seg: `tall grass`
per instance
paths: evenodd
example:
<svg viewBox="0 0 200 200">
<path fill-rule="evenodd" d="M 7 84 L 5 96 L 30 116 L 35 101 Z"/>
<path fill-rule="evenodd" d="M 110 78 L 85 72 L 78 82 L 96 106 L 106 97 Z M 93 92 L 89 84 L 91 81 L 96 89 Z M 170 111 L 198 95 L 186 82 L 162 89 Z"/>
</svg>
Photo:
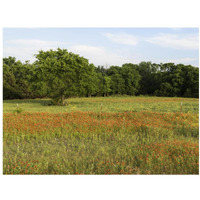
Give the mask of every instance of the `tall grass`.
<svg viewBox="0 0 200 200">
<path fill-rule="evenodd" d="M 66 113 L 38 112 L 4 113 L 4 134 L 3 139 L 4 143 L 3 166 L 3 173 L 6 174 L 199 174 L 199 142 L 198 138 L 199 130 L 198 114 L 194 113 L 166 112 L 143 111 L 121 112 L 105 112 L 101 112 L 74 111 Z M 95 101 L 97 99 L 90 99 Z"/>
</svg>

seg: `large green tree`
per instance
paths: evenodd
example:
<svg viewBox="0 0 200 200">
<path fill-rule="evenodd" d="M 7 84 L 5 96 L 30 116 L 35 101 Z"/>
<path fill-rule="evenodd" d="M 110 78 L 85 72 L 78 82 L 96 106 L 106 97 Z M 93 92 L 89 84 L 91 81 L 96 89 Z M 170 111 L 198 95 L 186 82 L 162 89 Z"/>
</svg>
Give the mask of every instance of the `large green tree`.
<svg viewBox="0 0 200 200">
<path fill-rule="evenodd" d="M 35 72 L 35 88 L 37 88 L 40 93 L 49 97 L 53 99 L 55 103 L 60 105 L 64 105 L 64 100 L 72 96 L 86 95 L 90 95 L 94 93 L 95 89 L 95 74 L 94 65 L 89 64 L 88 60 L 76 54 L 69 52 L 65 49 L 58 48 L 57 50 L 41 51 L 35 55 L 37 59 L 35 62 L 36 69 Z"/>
</svg>

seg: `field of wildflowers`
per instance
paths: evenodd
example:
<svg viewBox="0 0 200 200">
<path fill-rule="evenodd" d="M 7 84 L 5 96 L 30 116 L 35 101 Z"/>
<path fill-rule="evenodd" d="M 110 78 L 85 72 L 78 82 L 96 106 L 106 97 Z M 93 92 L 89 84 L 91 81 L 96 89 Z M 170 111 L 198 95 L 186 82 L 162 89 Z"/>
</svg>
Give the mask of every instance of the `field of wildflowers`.
<svg viewBox="0 0 200 200">
<path fill-rule="evenodd" d="M 199 108 L 198 99 L 170 98 L 142 97 L 110 97 L 108 98 L 74 98 L 68 100 L 68 104 L 64 107 L 48 106 L 48 100 L 16 100 L 4 101 L 3 126 L 3 173 L 6 174 L 199 174 L 199 116 L 198 112 Z M 14 112 L 16 108 L 16 102 L 24 111 L 20 113 Z"/>
</svg>

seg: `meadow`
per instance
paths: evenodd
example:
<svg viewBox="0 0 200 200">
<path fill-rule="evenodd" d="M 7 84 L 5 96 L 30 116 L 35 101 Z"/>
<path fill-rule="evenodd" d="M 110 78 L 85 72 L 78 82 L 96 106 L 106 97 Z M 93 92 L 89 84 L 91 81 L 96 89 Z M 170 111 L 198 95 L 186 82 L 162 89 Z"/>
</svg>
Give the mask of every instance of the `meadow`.
<svg viewBox="0 0 200 200">
<path fill-rule="evenodd" d="M 6 174 L 114 174 L 199 174 L 199 99 L 187 98 L 147 97 L 103 97 L 81 98 L 71 98 L 66 101 L 66 106 L 49 106 L 50 99 L 14 100 L 5 100 L 3 104 L 3 173 Z"/>
</svg>

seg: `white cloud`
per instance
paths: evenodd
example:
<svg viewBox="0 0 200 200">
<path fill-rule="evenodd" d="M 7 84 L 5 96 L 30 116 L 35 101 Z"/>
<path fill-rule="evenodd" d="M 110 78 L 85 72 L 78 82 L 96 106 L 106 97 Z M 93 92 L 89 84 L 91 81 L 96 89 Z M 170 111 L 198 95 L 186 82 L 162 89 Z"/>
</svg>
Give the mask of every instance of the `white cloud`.
<svg viewBox="0 0 200 200">
<path fill-rule="evenodd" d="M 184 64 L 189 64 L 194 61 L 196 61 L 196 58 L 184 57 L 186 58 L 181 58 L 171 59 L 167 60 L 166 63 L 169 62 L 170 62 L 177 64 L 181 64 L 179 63 Z"/>
<path fill-rule="evenodd" d="M 112 41 L 116 43 L 128 45 L 135 45 L 133 46 L 137 45 L 138 41 L 138 37 L 134 36 L 135 35 L 125 34 L 115 34 L 107 33 L 103 35 L 105 36 Z"/>
<path fill-rule="evenodd" d="M 116 53 L 112 53 L 106 50 L 105 48 L 96 46 L 80 45 L 74 45 L 69 48 L 69 50 L 78 54 L 83 57 L 88 58 L 90 63 L 92 63 L 96 65 L 105 65 L 109 66 L 113 65 L 117 65 L 119 66 L 125 63 L 131 62 L 133 63 L 137 63 L 141 62 L 133 55 L 130 59 L 130 57 L 122 56 L 123 55 L 119 53 L 121 52 Z"/>
<path fill-rule="evenodd" d="M 160 46 L 165 47 L 177 49 L 193 50 L 197 50 L 199 48 L 198 35 L 186 35 L 182 36 L 174 34 L 160 34 L 160 35 L 149 38 L 146 39 L 146 41 L 151 43 L 156 44 Z"/>
<path fill-rule="evenodd" d="M 65 47 L 68 46 L 64 43 L 63 43 L 56 41 L 50 41 L 38 40 L 30 39 L 32 40 L 24 39 L 19 39 L 17 40 L 11 40 L 7 42 L 4 45 L 3 52 L 3 56 L 6 57 L 11 56 L 16 57 L 17 60 L 21 60 L 23 63 L 25 60 L 29 60 L 34 63 L 35 59 L 34 54 L 36 54 L 41 50 L 48 51 L 46 50 L 52 49 L 54 50 L 58 48 L 58 47 L 63 48 L 67 48 L 69 52 L 70 51 L 84 57 L 88 59 L 90 63 L 94 63 L 96 65 L 108 65 L 106 66 L 115 65 L 121 65 L 128 62 L 139 63 L 139 60 L 133 58 L 136 57 L 131 55 L 126 56 L 123 50 L 118 50 L 113 53 L 106 50 L 105 48 L 97 46 L 81 45 L 76 45 Z"/>
<path fill-rule="evenodd" d="M 55 49 L 64 45 L 62 43 L 58 41 L 49 41 L 29 39 L 19 39 L 17 40 L 11 40 L 7 42 L 4 46 L 3 51 L 3 55 L 4 57 L 11 56 L 16 57 L 17 60 L 21 60 L 23 62 L 26 60 L 30 60 L 32 63 L 35 59 L 34 54 L 37 54 L 39 50 L 43 50 L 45 51 L 51 49 Z"/>
<path fill-rule="evenodd" d="M 17 60 L 21 60 L 23 62 L 26 60 L 30 60 L 32 63 L 35 59 L 34 54 L 37 54 L 40 49 L 46 51 L 50 49 L 65 48 L 72 52 L 84 57 L 88 59 L 90 63 L 94 63 L 96 65 L 106 65 L 108 66 L 113 65 L 117 65 L 119 66 L 125 63 L 138 63 L 146 59 L 142 55 L 133 53 L 128 49 L 124 47 L 124 48 L 109 50 L 101 46 L 79 45 L 68 46 L 68 44 L 57 41 L 32 40 L 25 39 L 18 40 L 11 40 L 4 43 L 3 54 L 4 57 L 12 56 L 16 57 Z M 169 45 L 174 48 L 197 48 L 199 43 L 196 43 L 196 39 L 198 42 L 198 38 L 190 36 L 182 38 L 177 38 L 177 36 L 171 35 L 165 38 L 167 41 L 164 40 L 164 34 L 159 36 L 161 38 L 157 40 L 151 40 L 151 42 L 158 44 L 162 43 L 163 46 Z M 177 63 L 190 64 L 195 62 L 199 59 L 188 57 L 187 56 L 182 58 L 170 59 L 162 60 L 161 63 L 169 62 Z M 171 38 L 171 43 L 170 41 Z"/>
<path fill-rule="evenodd" d="M 26 39 L 18 39 L 16 40 L 10 40 L 8 43 L 20 45 L 27 46 L 34 46 L 41 47 L 52 46 L 56 46 L 62 44 L 61 42 L 57 41 L 46 41 L 42 40 L 30 39 L 32 40 Z"/>
<path fill-rule="evenodd" d="M 70 47 L 70 51 L 72 51 L 78 53 L 79 53 L 90 56 L 102 56 L 105 52 L 104 48 L 94 46 L 82 45 L 75 45 Z"/>
</svg>

